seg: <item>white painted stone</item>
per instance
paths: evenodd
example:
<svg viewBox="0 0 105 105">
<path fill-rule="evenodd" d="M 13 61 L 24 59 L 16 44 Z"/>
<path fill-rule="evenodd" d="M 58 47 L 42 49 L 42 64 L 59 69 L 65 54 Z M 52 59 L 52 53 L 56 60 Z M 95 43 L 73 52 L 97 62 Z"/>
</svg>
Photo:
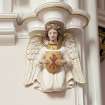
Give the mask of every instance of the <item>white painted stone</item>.
<svg viewBox="0 0 105 105">
<path fill-rule="evenodd" d="M 83 16 L 79 15 L 72 15 L 70 20 L 68 22 L 66 26 L 68 29 L 73 28 L 84 28 L 87 24 L 89 20 L 89 19 Z"/>
<path fill-rule="evenodd" d="M 15 25 L 16 15 L 14 14 L 0 14 L 0 45 L 14 45 L 15 44 L 15 40 L 16 34 Z"/>
<path fill-rule="evenodd" d="M 63 0 L 45 0 L 45 2 L 61 2 L 65 0 Z"/>
<path fill-rule="evenodd" d="M 27 24 L 28 31 L 29 33 L 34 31 L 37 30 L 44 30 L 45 28 L 44 29 L 44 25 L 40 20 L 36 19 L 33 19 L 35 20 L 28 21 Z"/>
<path fill-rule="evenodd" d="M 48 9 L 50 10 L 47 9 L 44 11 L 40 13 L 39 18 L 42 19 L 43 19 L 44 23 L 46 23 L 50 21 L 60 21 L 64 23 L 66 23 L 68 19 L 69 13 L 63 9 L 58 8 L 54 7 L 53 9 Z"/>
<path fill-rule="evenodd" d="M 91 18 L 89 24 L 87 28 L 86 35 L 86 37 L 85 35 L 87 41 L 86 42 L 87 53 L 85 54 L 87 54 L 86 59 L 87 64 L 88 76 L 88 86 L 89 92 L 88 90 L 89 98 L 88 105 L 102 105 L 101 94 L 101 89 L 100 74 L 100 66 L 99 51 L 99 45 L 98 32 L 98 28 L 96 9 L 96 0 L 87 0 L 89 1 L 85 1 L 86 8 L 85 6 L 85 8 L 88 13 L 89 13 Z"/>
<path fill-rule="evenodd" d="M 74 9 L 79 9 L 79 0 L 63 0 L 68 4 Z"/>
<path fill-rule="evenodd" d="M 0 13 L 4 12 L 3 11 L 3 0 L 0 0 Z"/>
</svg>

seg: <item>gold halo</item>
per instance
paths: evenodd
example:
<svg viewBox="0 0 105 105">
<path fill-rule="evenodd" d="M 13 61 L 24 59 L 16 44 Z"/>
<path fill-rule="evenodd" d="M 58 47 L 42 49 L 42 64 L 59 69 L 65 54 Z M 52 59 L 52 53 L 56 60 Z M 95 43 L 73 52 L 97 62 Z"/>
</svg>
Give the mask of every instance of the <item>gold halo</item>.
<svg viewBox="0 0 105 105">
<path fill-rule="evenodd" d="M 58 21 L 51 21 L 45 24 L 45 29 L 48 30 L 52 29 L 52 28 L 56 30 L 60 30 L 63 31 L 64 29 L 64 24 L 62 22 Z"/>
</svg>

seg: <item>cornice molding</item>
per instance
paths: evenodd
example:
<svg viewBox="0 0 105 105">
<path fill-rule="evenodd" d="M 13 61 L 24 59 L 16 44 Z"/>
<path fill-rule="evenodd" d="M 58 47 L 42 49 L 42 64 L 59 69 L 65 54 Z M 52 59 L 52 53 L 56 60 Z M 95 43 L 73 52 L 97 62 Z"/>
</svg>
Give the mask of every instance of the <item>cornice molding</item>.
<svg viewBox="0 0 105 105">
<path fill-rule="evenodd" d="M 0 19 L 16 19 L 17 18 L 17 14 L 13 13 L 0 13 Z"/>
<path fill-rule="evenodd" d="M 71 6 L 64 2 L 48 2 L 43 4 L 42 4 L 36 8 L 35 9 L 33 12 L 34 13 L 29 14 L 29 17 L 27 14 L 27 16 L 20 13 L 10 13 L 0 14 L 0 26 L 4 25 L 2 26 L 4 27 L 0 27 L 0 35 L 11 35 L 11 33 L 13 37 L 11 43 L 15 42 L 15 37 L 16 33 L 15 26 L 16 23 L 19 23 L 20 26 L 21 24 L 29 30 L 26 30 L 30 33 L 34 31 L 36 31 L 38 33 L 43 31 L 44 30 L 44 26 L 47 22 L 52 21 L 57 21 L 57 20 L 62 22 L 65 23 L 65 28 L 68 30 L 72 28 L 76 28 L 82 30 L 80 29 L 86 27 L 86 25 L 87 25 L 89 21 L 89 17 L 88 13 L 87 13 L 82 10 L 77 9 L 77 10 L 72 9 Z M 3 39 L 4 43 L 6 41 L 7 41 L 7 42 L 5 43 L 9 43 L 5 36 Z M 10 24 L 10 26 L 8 25 L 5 24 Z M 2 38 L 1 36 L 1 38 L 0 40 L 2 40 Z M 11 38 L 12 37 L 7 37 L 9 38 Z M 4 39 L 5 39 L 7 40 L 5 40 Z"/>
<path fill-rule="evenodd" d="M 69 30 L 73 28 L 76 29 L 80 29 L 81 31 L 81 28 L 85 28 L 86 27 L 88 23 L 90 18 L 87 12 L 83 11 L 84 10 L 77 9 L 75 10 L 71 8 L 71 6 L 66 3 L 62 2 L 48 2 L 50 3 L 45 3 L 40 5 L 36 8 L 35 8 L 34 12 L 31 16 L 25 17 L 19 17 L 21 18 L 17 20 L 22 20 L 23 18 L 23 23 L 26 27 L 27 26 L 29 33 L 33 32 L 32 31 L 36 32 L 34 31 L 38 31 L 38 29 L 40 30 L 44 30 L 45 27 L 44 27 L 46 23 L 50 22 L 51 21 L 58 21 L 64 23 L 65 25 L 64 24 L 65 29 Z M 20 14 L 20 16 L 24 16 L 22 15 Z M 22 22 L 17 21 L 20 23 Z"/>
<path fill-rule="evenodd" d="M 7 14 L 0 14 L 0 45 L 14 45 L 15 43 L 16 32 L 15 28 L 15 24 L 17 16 L 15 13 L 9 13 L 11 14 L 7 13 L 9 14 L 5 13 Z"/>
</svg>

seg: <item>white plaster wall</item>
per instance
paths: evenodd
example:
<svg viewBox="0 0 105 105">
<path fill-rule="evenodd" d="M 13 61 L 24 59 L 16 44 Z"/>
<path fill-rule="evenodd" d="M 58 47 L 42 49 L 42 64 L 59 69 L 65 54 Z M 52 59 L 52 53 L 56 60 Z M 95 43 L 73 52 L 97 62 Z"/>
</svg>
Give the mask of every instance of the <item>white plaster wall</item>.
<svg viewBox="0 0 105 105">
<path fill-rule="evenodd" d="M 0 84 L 1 82 L 0 87 L 0 105 L 37 105 L 35 104 L 42 105 L 78 105 L 80 104 L 75 103 L 75 99 L 78 98 L 81 104 L 80 105 L 83 105 L 82 98 L 83 98 L 81 94 L 81 89 L 80 89 L 78 97 L 75 97 L 74 89 L 67 91 L 67 92 L 64 97 L 63 94 L 58 94 L 49 96 L 45 94 L 31 88 L 25 88 L 24 85 L 24 75 L 26 71 L 25 59 L 24 52 L 25 54 L 25 49 L 27 45 L 28 41 L 28 39 L 24 39 L 20 38 L 22 39 L 17 39 L 17 41 L 16 46 L 0 46 Z M 33 4 L 36 2 L 33 0 L 29 0 L 31 1 L 30 4 L 33 9 L 34 6 Z M 41 1 L 42 0 L 37 1 L 37 3 Z M 24 8 L 27 7 L 25 4 Z"/>
<path fill-rule="evenodd" d="M 25 61 L 25 57 L 24 55 L 26 46 L 28 42 L 28 39 L 19 39 L 17 42 L 16 46 L 0 46 L 0 105 L 76 105 L 75 102 L 74 92 L 73 89 L 68 91 L 63 98 L 63 94 L 54 95 L 49 96 L 46 94 L 36 90 L 32 88 L 25 88 L 24 85 L 24 76 L 26 69 Z"/>
<path fill-rule="evenodd" d="M 13 8 L 13 4 L 12 6 L 13 0 L 0 0 L 0 13 L 11 13 Z"/>
<path fill-rule="evenodd" d="M 0 0 L 0 13 L 2 13 L 3 9 L 3 0 Z"/>
</svg>

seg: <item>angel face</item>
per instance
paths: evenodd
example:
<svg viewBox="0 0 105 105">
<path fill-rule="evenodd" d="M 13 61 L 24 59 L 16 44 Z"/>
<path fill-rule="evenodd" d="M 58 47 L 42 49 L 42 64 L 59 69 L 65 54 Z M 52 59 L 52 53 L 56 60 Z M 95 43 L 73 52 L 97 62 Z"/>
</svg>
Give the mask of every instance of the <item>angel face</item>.
<svg viewBox="0 0 105 105">
<path fill-rule="evenodd" d="M 50 29 L 48 32 L 48 36 L 50 41 L 57 41 L 58 34 L 57 30 L 53 29 Z"/>
</svg>

